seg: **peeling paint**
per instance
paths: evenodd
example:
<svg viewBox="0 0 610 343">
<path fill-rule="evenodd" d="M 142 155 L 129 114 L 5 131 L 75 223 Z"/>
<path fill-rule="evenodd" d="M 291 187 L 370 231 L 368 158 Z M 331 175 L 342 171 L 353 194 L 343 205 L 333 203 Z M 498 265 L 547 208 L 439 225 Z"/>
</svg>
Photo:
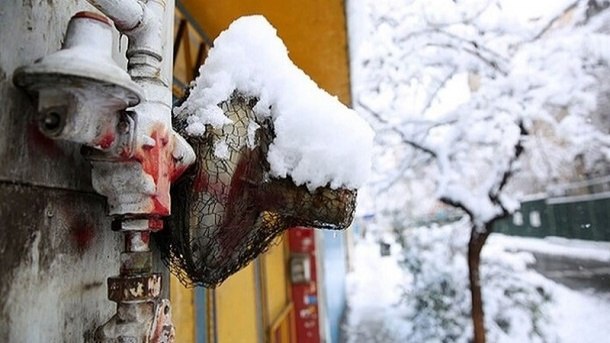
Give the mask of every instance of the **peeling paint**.
<svg viewBox="0 0 610 343">
<path fill-rule="evenodd" d="M 112 273 L 118 268 L 117 251 L 121 245 L 120 237 L 109 230 L 110 223 L 104 214 L 103 199 L 82 193 L 12 185 L 8 186 L 0 182 L 0 196 L 12 200 L 8 202 L 0 202 L 0 219 L 9 224 L 0 227 L 0 266 L 4 272 L 0 280 L 0 342 L 82 342 L 86 332 L 90 332 L 114 311 L 114 305 L 106 299 L 105 276 Z M 103 244 L 91 245 L 81 253 L 74 247 L 72 226 L 66 223 L 76 223 L 85 216 L 93 225 L 107 228 L 96 234 Z"/>
</svg>

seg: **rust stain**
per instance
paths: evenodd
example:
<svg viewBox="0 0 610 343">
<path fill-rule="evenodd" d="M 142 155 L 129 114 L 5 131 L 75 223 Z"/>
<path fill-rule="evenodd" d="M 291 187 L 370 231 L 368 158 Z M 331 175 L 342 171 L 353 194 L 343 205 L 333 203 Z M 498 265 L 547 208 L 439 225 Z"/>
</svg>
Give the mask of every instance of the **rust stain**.
<svg viewBox="0 0 610 343">
<path fill-rule="evenodd" d="M 71 236 L 74 243 L 78 251 L 82 253 L 88 249 L 93 241 L 95 237 L 95 231 L 93 225 L 89 223 L 82 219 L 78 219 L 71 227 Z"/>
</svg>

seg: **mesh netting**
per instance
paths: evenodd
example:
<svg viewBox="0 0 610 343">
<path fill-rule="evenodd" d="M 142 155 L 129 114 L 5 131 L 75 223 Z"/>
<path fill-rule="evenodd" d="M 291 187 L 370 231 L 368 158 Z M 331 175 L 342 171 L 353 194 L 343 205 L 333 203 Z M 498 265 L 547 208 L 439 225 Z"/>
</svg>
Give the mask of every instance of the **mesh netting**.
<svg viewBox="0 0 610 343">
<path fill-rule="evenodd" d="M 257 100 L 236 95 L 219 106 L 234 123 L 219 129 L 207 128 L 205 135 L 200 137 L 191 137 L 183 133 L 186 125 L 185 119 L 174 123 L 176 130 L 185 136 L 194 149 L 198 160 L 172 188 L 172 214 L 167 220 L 158 240 L 172 271 L 187 286 L 198 285 L 208 287 L 214 287 L 239 270 L 264 251 L 275 238 L 288 228 L 299 226 L 332 229 L 345 229 L 351 222 L 355 203 L 356 191 L 344 189 L 319 188 L 312 193 L 304 186 L 297 187 L 290 179 L 269 178 L 269 166 L 266 160 L 267 149 L 273 138 L 273 129 L 270 121 L 258 119 L 252 109 Z M 215 155 L 226 153 L 223 159 Z"/>
</svg>

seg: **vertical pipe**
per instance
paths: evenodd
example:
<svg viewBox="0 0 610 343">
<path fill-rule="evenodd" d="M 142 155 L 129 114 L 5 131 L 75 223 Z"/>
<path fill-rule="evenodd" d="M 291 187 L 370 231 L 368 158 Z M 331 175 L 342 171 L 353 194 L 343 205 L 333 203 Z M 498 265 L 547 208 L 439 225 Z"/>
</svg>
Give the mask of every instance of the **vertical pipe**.
<svg viewBox="0 0 610 343">
<path fill-rule="evenodd" d="M 208 321 L 207 310 L 207 290 L 203 287 L 196 287 L 194 292 L 195 292 L 195 304 L 196 311 L 195 315 L 196 321 L 196 343 L 207 343 L 207 325 Z"/>
<path fill-rule="evenodd" d="M 174 33 L 173 26 L 174 28 L 175 4 L 175 0 L 164 0 L 165 4 L 165 16 L 163 22 L 163 27 L 168 28 L 164 32 L 165 35 L 164 40 L 165 43 L 163 48 L 161 72 L 161 76 L 167 83 L 169 91 L 170 89 L 169 95 L 168 104 L 172 104 L 171 93 L 171 86 L 173 78 L 173 55 Z M 171 117 L 171 113 L 167 114 Z"/>
</svg>

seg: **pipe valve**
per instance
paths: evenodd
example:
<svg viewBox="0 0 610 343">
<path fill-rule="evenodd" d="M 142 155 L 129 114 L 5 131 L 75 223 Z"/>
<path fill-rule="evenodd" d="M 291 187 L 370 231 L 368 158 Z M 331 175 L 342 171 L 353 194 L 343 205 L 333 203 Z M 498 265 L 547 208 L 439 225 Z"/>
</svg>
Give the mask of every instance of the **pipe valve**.
<svg viewBox="0 0 610 343">
<path fill-rule="evenodd" d="M 139 103 L 143 97 L 141 88 L 131 80 L 129 74 L 116 64 L 112 58 L 112 27 L 107 18 L 92 12 L 78 12 L 69 22 L 62 49 L 41 59 L 30 65 L 16 70 L 14 79 L 15 83 L 38 97 L 38 126 L 41 132 L 51 138 L 71 141 L 101 150 L 124 149 L 129 147 L 121 146 L 121 142 L 126 143 L 124 138 L 130 131 L 123 128 L 131 121 L 123 111 Z"/>
</svg>

